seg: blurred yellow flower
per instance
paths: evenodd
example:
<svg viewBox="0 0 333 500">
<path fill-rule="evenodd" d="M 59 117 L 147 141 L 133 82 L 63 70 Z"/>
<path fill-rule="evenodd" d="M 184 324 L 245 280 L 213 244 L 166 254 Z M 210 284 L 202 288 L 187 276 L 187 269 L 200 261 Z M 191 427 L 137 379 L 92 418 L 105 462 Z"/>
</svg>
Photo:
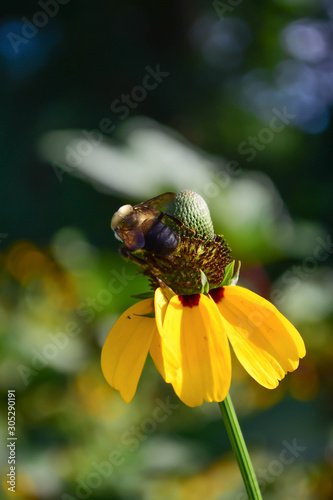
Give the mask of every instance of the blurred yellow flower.
<svg viewBox="0 0 333 500">
<path fill-rule="evenodd" d="M 155 290 L 154 299 L 146 299 L 138 302 L 121 315 L 111 330 L 104 344 L 101 361 L 103 373 L 109 384 L 119 391 L 125 401 L 130 402 L 135 393 L 145 361 L 149 352 L 159 372 L 167 383 L 171 383 L 177 395 L 186 405 L 193 407 L 201 405 L 203 400 L 222 402 L 229 391 L 231 380 L 231 361 L 229 341 L 238 359 L 248 373 L 261 385 L 270 389 L 275 388 L 288 371 L 293 371 L 298 367 L 299 359 L 305 356 L 305 347 L 301 336 L 291 323 L 269 302 L 251 291 L 238 286 L 224 286 L 210 290 L 208 295 L 203 294 L 179 295 L 167 293 L 160 287 Z"/>
</svg>

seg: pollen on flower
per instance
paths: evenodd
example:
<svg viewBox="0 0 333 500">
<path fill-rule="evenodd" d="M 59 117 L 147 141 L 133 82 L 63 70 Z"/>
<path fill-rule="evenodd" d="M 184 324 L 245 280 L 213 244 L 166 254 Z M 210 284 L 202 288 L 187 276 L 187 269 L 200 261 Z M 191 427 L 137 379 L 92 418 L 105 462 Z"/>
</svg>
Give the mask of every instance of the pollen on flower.
<svg viewBox="0 0 333 500">
<path fill-rule="evenodd" d="M 224 287 L 217 287 L 219 288 L 211 289 L 209 292 L 209 294 L 217 305 L 220 302 L 224 296 Z"/>
<path fill-rule="evenodd" d="M 191 294 L 187 295 L 179 295 L 178 298 L 181 303 L 184 307 L 189 307 L 191 308 L 198 305 L 200 300 L 200 294 Z"/>
</svg>

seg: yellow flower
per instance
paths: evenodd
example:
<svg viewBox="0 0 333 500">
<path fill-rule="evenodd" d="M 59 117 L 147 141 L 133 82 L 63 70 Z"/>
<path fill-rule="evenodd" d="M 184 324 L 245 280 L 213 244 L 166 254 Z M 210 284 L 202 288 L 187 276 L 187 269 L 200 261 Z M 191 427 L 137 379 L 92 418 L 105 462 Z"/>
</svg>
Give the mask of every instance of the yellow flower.
<svg viewBox="0 0 333 500">
<path fill-rule="evenodd" d="M 271 303 L 247 289 L 237 286 L 225 286 L 210 290 L 208 294 L 174 295 L 166 294 L 162 288 L 157 288 L 153 299 L 146 299 L 130 307 L 117 321 L 111 330 L 105 342 L 102 352 L 102 369 L 105 377 L 109 384 L 120 392 L 125 401 L 129 402 L 134 396 L 145 361 L 149 352 L 158 370 L 166 382 L 171 383 L 177 395 L 186 405 L 193 407 L 201 405 L 204 401 L 222 401 L 228 393 L 231 380 L 231 361 L 229 341 L 236 356 L 247 372 L 261 385 L 270 389 L 275 388 L 288 371 L 293 371 L 298 367 L 299 361 L 305 354 L 304 342 L 296 329 Z"/>
</svg>

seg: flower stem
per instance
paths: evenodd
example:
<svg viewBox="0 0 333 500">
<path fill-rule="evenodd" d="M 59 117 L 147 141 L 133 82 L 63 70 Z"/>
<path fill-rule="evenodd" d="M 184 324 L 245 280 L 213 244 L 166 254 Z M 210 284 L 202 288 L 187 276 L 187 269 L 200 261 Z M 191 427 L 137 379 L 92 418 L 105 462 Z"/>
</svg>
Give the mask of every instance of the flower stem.
<svg viewBox="0 0 333 500">
<path fill-rule="evenodd" d="M 262 500 L 261 494 L 257 480 L 251 461 L 235 411 L 230 395 L 228 394 L 224 401 L 218 403 L 220 408 L 221 412 L 226 428 L 231 444 L 237 459 L 249 500 Z"/>
</svg>

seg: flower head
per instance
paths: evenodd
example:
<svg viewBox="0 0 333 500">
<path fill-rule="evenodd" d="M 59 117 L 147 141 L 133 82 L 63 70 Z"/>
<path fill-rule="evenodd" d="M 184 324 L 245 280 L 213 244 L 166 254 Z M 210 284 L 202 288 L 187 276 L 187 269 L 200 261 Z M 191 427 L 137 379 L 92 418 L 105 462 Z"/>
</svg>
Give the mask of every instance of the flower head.
<svg viewBox="0 0 333 500">
<path fill-rule="evenodd" d="M 110 331 L 102 351 L 102 369 L 107 382 L 120 392 L 125 401 L 129 402 L 134 396 L 147 355 L 151 355 L 156 367 L 166 382 L 171 383 L 178 397 L 190 407 L 201 405 L 204 401 L 222 401 L 229 391 L 231 380 L 231 365 L 230 344 L 236 356 L 247 372 L 261 385 L 270 389 L 275 388 L 288 371 L 293 371 L 298 367 L 299 361 L 305 354 L 305 347 L 301 336 L 289 321 L 269 302 L 251 291 L 235 285 L 237 273 L 233 275 L 234 262 L 231 262 L 230 251 L 222 237 L 200 235 L 196 218 L 190 227 L 182 225 L 179 231 L 177 249 L 169 256 L 162 256 L 140 249 L 138 258 L 139 269 L 149 277 L 154 291 L 154 298 L 145 299 L 135 304 L 122 314 Z M 183 192 L 178 195 L 182 205 L 188 196 Z M 188 220 L 184 214 L 181 220 Z"/>
</svg>

